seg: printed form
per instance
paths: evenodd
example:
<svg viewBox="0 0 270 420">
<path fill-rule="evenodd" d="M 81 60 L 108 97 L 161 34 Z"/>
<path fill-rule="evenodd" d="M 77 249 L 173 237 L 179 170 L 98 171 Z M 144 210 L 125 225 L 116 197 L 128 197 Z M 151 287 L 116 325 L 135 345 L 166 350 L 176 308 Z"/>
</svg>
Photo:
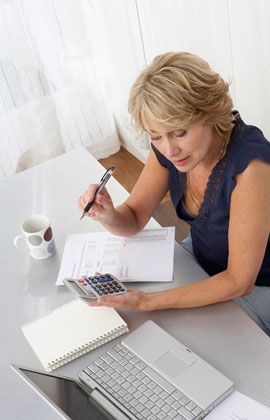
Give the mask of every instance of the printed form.
<svg viewBox="0 0 270 420">
<path fill-rule="evenodd" d="M 97 232 L 93 233 L 68 235 L 66 241 L 60 269 L 56 283 L 56 285 L 63 285 L 63 278 L 77 278 L 84 275 L 89 276 L 99 272 L 103 274 L 110 273 L 116 276 L 122 281 L 127 282 L 131 281 L 168 282 L 172 281 L 173 277 L 173 263 L 174 251 L 175 227 L 164 227 L 166 228 L 146 229 L 137 234 L 126 237 L 122 237 L 113 235 L 108 232 Z"/>
<path fill-rule="evenodd" d="M 270 408 L 244 395 L 237 391 L 235 391 L 229 396 L 220 404 L 208 415 L 204 418 L 207 420 L 270 420 Z"/>
</svg>

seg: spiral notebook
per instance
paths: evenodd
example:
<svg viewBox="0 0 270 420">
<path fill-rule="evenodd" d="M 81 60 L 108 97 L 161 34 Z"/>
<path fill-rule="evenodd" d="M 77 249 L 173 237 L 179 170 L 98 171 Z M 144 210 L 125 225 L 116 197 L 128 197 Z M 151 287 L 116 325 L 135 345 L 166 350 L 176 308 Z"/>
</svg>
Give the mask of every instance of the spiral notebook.
<svg viewBox="0 0 270 420">
<path fill-rule="evenodd" d="M 22 331 L 40 360 L 42 364 L 47 371 L 53 370 L 86 353 L 129 331 L 127 325 L 117 312 L 113 308 L 99 307 L 91 307 L 80 299 L 76 299 L 63 305 L 41 318 L 33 321 L 22 326 Z"/>
</svg>

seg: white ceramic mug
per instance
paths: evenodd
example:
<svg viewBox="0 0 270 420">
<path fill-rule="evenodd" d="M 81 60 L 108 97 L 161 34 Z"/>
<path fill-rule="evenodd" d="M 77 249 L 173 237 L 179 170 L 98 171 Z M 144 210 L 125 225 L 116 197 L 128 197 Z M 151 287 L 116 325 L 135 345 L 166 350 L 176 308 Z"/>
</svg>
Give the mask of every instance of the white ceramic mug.
<svg viewBox="0 0 270 420">
<path fill-rule="evenodd" d="M 55 253 L 55 243 L 52 235 L 52 231 L 48 217 L 41 215 L 33 215 L 21 222 L 21 227 L 22 235 L 17 235 L 14 240 L 14 245 L 18 248 L 23 249 L 27 249 L 32 257 L 36 259 L 44 259 L 49 257 Z"/>
</svg>

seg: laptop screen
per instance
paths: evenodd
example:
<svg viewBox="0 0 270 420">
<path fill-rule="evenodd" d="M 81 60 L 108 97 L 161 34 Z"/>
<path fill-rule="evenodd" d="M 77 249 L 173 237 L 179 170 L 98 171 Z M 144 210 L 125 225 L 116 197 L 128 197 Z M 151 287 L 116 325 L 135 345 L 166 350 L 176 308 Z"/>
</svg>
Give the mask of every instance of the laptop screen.
<svg viewBox="0 0 270 420">
<path fill-rule="evenodd" d="M 47 374 L 20 368 L 19 370 L 23 373 L 25 377 L 30 379 L 31 382 L 35 384 L 37 388 L 43 392 L 46 396 L 68 416 L 72 419 L 77 420 L 113 420 L 113 417 L 108 413 L 86 392 L 73 380 L 54 376 Z"/>
</svg>

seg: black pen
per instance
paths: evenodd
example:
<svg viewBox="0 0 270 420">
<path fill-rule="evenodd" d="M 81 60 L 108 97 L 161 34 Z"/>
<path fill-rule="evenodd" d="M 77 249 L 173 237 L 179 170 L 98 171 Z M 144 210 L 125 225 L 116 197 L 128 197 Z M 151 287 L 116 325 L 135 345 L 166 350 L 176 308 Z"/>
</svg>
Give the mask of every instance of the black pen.
<svg viewBox="0 0 270 420">
<path fill-rule="evenodd" d="M 87 204 L 80 219 L 81 220 L 90 209 L 94 203 L 97 194 L 101 193 L 101 192 L 108 181 L 113 173 L 115 171 L 116 167 L 110 167 L 105 173 L 101 179 L 98 187 L 95 193 L 93 200 Z"/>
</svg>

